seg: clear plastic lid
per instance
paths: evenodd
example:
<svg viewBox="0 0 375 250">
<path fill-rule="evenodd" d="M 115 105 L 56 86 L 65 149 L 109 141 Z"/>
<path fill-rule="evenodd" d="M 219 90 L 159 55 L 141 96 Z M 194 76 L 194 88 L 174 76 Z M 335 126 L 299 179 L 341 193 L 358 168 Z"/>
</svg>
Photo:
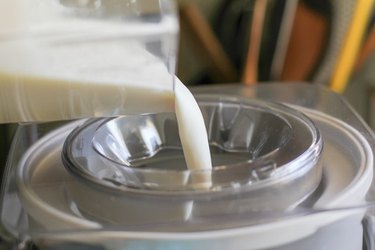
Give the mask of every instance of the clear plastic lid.
<svg viewBox="0 0 375 250">
<path fill-rule="evenodd" d="M 227 223 L 225 216 L 244 212 L 264 210 L 280 210 L 292 208 L 306 199 L 313 193 L 320 181 L 322 140 L 318 131 L 310 120 L 302 114 L 283 106 L 264 102 L 207 96 L 198 99 L 206 121 L 214 166 L 211 171 L 187 170 L 179 140 L 175 115 L 170 113 L 120 117 L 112 119 L 90 120 L 74 130 L 65 141 L 62 157 L 65 166 L 78 181 L 71 189 L 71 196 L 80 211 L 88 214 L 102 222 L 134 226 L 147 224 L 147 230 L 159 231 L 161 222 L 171 231 L 222 229 L 222 219 Z M 115 195 L 119 198 L 108 206 L 101 205 L 99 208 L 81 200 L 84 195 L 108 204 L 105 198 Z M 194 178 L 200 175 L 210 175 L 212 182 L 209 190 L 196 181 L 206 178 Z M 207 216 L 216 220 L 207 220 L 203 225 L 199 221 Z M 173 210 L 177 212 L 176 216 L 170 216 Z M 239 207 L 236 203 L 247 205 Z M 125 209 L 127 216 L 122 213 Z M 172 222 L 169 226 L 166 222 Z"/>
<path fill-rule="evenodd" d="M 3 226 L 16 237 L 80 242 L 110 246 L 127 246 L 130 242 L 141 248 L 157 244 L 164 249 L 182 244 L 187 249 L 212 246 L 216 249 L 234 248 L 247 243 L 254 249 L 270 247 L 301 239 L 315 230 L 358 211 L 363 214 L 364 206 L 372 203 L 371 189 L 373 170 L 372 135 L 366 126 L 341 98 L 331 92 L 315 87 L 269 85 L 253 87 L 223 87 L 198 89 L 198 99 L 206 121 L 213 154 L 214 166 L 212 171 L 202 173 L 212 175 L 213 184 L 209 190 L 197 187 L 192 179 L 203 172 L 186 171 L 176 130 L 175 117 L 169 113 L 78 121 L 61 124 L 25 124 L 20 126 L 15 137 L 6 170 L 3 189 L 1 217 Z M 292 108 L 274 102 L 254 100 L 254 97 L 276 101 L 289 102 Z M 270 241 L 268 235 L 278 235 Z"/>
</svg>

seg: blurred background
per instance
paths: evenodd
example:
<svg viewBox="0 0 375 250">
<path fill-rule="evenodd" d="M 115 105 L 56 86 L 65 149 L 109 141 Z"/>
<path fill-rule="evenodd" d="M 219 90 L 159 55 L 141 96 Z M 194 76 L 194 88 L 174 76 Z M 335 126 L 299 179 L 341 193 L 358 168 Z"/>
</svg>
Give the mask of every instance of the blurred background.
<svg viewBox="0 0 375 250">
<path fill-rule="evenodd" d="M 266 84 L 273 81 L 282 84 L 286 82 L 317 84 L 323 85 L 343 95 L 371 126 L 375 128 L 375 56 L 375 37 L 373 3 L 371 0 L 210 0 L 179 0 L 181 30 L 178 75 L 187 85 L 231 83 L 238 84 Z"/>
<path fill-rule="evenodd" d="M 190 86 L 217 84 L 266 84 L 272 82 L 301 84 L 299 83 L 319 84 L 342 94 L 373 129 L 375 125 L 375 34 L 373 0 L 178 0 L 180 23 L 180 40 L 177 70 L 177 74 L 184 83 Z M 10 141 L 15 130 L 15 125 L 0 125 L 0 166 L 5 163 Z"/>
</svg>

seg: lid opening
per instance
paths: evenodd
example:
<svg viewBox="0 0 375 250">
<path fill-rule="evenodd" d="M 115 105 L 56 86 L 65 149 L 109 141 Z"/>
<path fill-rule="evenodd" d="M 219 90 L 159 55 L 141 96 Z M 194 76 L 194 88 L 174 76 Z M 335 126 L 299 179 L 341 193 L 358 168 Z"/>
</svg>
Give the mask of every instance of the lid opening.
<svg viewBox="0 0 375 250">
<path fill-rule="evenodd" d="M 197 98 L 206 123 L 213 164 L 212 170 L 187 170 L 179 137 L 176 119 L 174 113 L 149 114 L 134 116 L 127 116 L 89 121 L 72 132 L 65 142 L 63 156 L 65 166 L 78 177 L 96 185 L 107 187 L 114 190 L 167 195 L 209 193 L 240 189 L 253 190 L 279 184 L 280 180 L 289 182 L 293 182 L 303 174 L 307 174 L 317 163 L 323 145 L 318 131 L 309 119 L 296 111 L 281 105 L 256 101 L 247 101 L 230 98 L 217 99 L 208 96 Z M 204 184 L 210 175 L 211 184 L 209 188 Z M 302 190 L 306 193 L 311 193 L 311 190 Z"/>
</svg>

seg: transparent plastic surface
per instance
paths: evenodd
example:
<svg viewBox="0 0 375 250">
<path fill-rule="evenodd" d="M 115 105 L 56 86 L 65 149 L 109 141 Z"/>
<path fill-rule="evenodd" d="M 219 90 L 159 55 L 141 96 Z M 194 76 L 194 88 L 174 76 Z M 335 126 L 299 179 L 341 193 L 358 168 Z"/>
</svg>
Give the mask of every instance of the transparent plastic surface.
<svg viewBox="0 0 375 250">
<path fill-rule="evenodd" d="M 208 248 L 223 249 L 315 249 L 320 244 L 336 249 L 354 250 L 362 248 L 363 235 L 361 222 L 365 215 L 370 219 L 370 213 L 366 213 L 366 208 L 374 203 L 371 197 L 373 170 L 372 133 L 347 104 L 337 95 L 315 86 L 275 85 L 250 87 L 236 86 L 195 89 L 202 107 L 208 103 L 236 103 L 265 104 L 259 110 L 275 117 L 268 120 L 266 115 L 252 115 L 252 122 L 269 121 L 260 125 L 272 136 L 272 144 L 264 143 L 264 150 L 253 158 L 268 157 L 287 144 L 282 133 L 272 132 L 272 128 L 293 128 L 287 115 L 302 117 L 297 113 L 302 112 L 314 124 L 324 144 L 320 160 L 316 154 L 316 166 L 322 166 L 322 171 L 305 172 L 302 176 L 294 175 L 292 171 L 286 175 L 294 178 L 274 180 L 269 175 L 257 182 L 268 181 L 263 193 L 251 192 L 251 183 L 245 181 L 232 185 L 220 183 L 221 189 L 203 190 L 193 188 L 172 190 L 149 187 L 142 191 L 143 186 L 129 185 L 126 190 L 124 183 L 113 181 L 118 177 L 104 174 L 105 179 L 97 179 L 99 183 L 67 170 L 60 158 L 64 143 L 69 135 L 78 141 L 72 144 L 77 150 L 90 148 L 85 146 L 85 137 L 78 137 L 82 131 L 93 133 L 91 137 L 111 134 L 101 132 L 111 122 L 121 119 L 116 118 L 106 123 L 101 120 L 79 121 L 62 124 L 26 124 L 19 127 L 11 150 L 3 184 L 1 219 L 4 227 L 19 240 L 31 239 L 38 244 L 46 247 L 80 245 L 99 246 L 105 249 L 122 249 L 126 248 L 159 249 L 203 249 Z M 105 164 L 133 163 L 133 159 L 109 153 L 96 145 L 95 140 L 91 142 L 97 158 L 74 157 L 82 165 L 98 167 L 97 171 L 91 169 L 91 177 L 103 170 L 98 162 Z M 213 112 L 210 108 L 203 108 L 206 117 L 215 117 L 206 121 L 218 127 L 211 126 L 211 131 L 224 131 L 228 124 L 236 128 L 233 109 L 228 109 L 228 120 L 216 115 L 229 107 Z M 306 196 L 299 200 L 294 196 L 312 180 L 318 181 L 318 188 L 306 189 Z M 279 111 L 290 109 L 272 102 L 280 100 L 298 111 L 291 110 L 281 115 Z M 142 155 L 153 155 L 152 147 L 141 147 Z M 216 138 L 225 149 L 229 136 L 222 142 L 217 139 L 223 137 L 213 133 L 210 138 Z M 242 164 L 240 174 L 243 180 L 255 181 L 242 173 L 247 164 Z M 136 172 L 143 169 L 141 165 L 127 166 Z M 286 130 L 286 135 L 296 135 L 298 130 Z M 180 178 L 172 177 L 172 182 L 182 183 Z M 260 145 L 261 140 L 254 136 L 255 145 Z M 86 168 L 76 168 L 84 173 L 90 175 Z M 289 98 L 281 99 L 282 93 L 289 93 Z M 173 123 L 168 123 L 168 133 L 174 127 Z M 291 163 L 295 157 L 287 157 L 286 162 Z M 252 99 L 270 99 L 272 103 Z M 343 236 L 351 243 L 342 244 Z M 161 171 L 159 166 L 154 166 L 153 171 Z M 237 137 L 233 146 L 242 141 Z M 302 138 L 309 138 L 308 133 L 303 133 Z M 176 142 L 173 137 L 169 137 L 171 144 Z M 251 173 L 251 161 L 245 160 L 248 164 Z M 103 139 L 98 139 L 98 143 L 103 146 Z M 332 104 L 338 115 L 334 115 Z M 152 115 L 138 119 L 149 119 Z M 289 149 L 298 144 L 293 142 Z M 233 147 L 226 147 L 230 152 Z"/>
<path fill-rule="evenodd" d="M 138 114 L 146 112 L 172 112 L 174 105 L 173 83 L 178 25 L 173 1 L 165 0 L 35 0 L 6 0 L 1 2 L 0 19 L 0 123 L 63 120 L 85 117 L 98 117 L 131 114 Z"/>
</svg>

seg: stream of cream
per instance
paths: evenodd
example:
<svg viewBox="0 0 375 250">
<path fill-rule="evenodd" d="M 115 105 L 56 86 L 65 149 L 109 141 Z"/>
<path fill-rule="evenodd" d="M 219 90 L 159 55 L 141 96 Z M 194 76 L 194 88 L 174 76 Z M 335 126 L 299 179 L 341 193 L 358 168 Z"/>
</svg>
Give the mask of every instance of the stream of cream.
<svg viewBox="0 0 375 250">
<path fill-rule="evenodd" d="M 49 6 L 56 1 L 43 1 L 14 0 L 4 2 L 9 4 L 0 13 L 0 123 L 21 122 L 40 122 L 78 118 L 164 112 L 176 112 L 181 140 L 187 165 L 190 170 L 210 170 L 211 160 L 206 131 L 201 112 L 192 94 L 178 79 L 168 73 L 166 63 L 153 55 L 148 49 L 152 50 L 153 42 L 156 38 L 166 47 L 178 27 L 173 20 L 167 18 L 156 25 L 149 24 L 128 26 L 121 23 L 75 18 L 66 19 L 63 13 L 54 13 L 55 8 L 60 11 L 56 6 Z M 210 177 L 205 172 L 192 176 L 193 182 L 200 183 L 206 187 L 210 186 Z M 143 39 L 127 39 L 135 34 Z M 37 6 L 39 11 L 30 11 Z M 40 13 L 33 16 L 29 13 Z"/>
</svg>

